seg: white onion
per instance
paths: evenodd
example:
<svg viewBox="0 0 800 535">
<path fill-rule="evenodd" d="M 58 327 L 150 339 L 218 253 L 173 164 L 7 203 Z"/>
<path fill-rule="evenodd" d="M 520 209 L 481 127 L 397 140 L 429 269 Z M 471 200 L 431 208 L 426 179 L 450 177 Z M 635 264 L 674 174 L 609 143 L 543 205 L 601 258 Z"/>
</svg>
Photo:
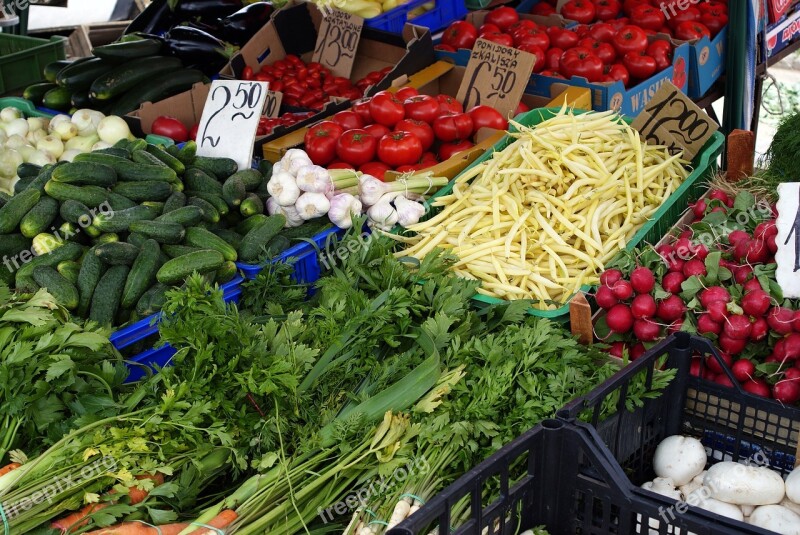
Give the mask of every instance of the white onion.
<svg viewBox="0 0 800 535">
<path fill-rule="evenodd" d="M 100 139 L 101 140 L 112 145 L 123 139 L 134 139 L 127 124 L 122 118 L 115 116 L 108 116 L 101 120 L 97 126 L 97 133 Z"/>
</svg>

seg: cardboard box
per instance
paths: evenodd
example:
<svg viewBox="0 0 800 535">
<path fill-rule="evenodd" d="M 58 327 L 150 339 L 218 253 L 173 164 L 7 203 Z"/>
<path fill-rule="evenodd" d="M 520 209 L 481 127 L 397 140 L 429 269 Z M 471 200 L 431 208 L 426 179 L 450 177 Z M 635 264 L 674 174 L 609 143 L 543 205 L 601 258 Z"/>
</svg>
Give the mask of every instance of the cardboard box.
<svg viewBox="0 0 800 535">
<path fill-rule="evenodd" d="M 767 29 L 766 37 L 767 41 L 766 45 L 767 53 L 767 57 L 771 57 L 785 48 L 800 36 L 800 8 L 796 8 L 783 20 Z"/>
<path fill-rule="evenodd" d="M 727 42 L 728 25 L 726 26 L 712 39 L 705 37 L 694 43 L 689 43 L 690 61 L 688 95 L 692 98 L 700 98 L 709 90 L 725 71 L 725 53 Z"/>
<path fill-rule="evenodd" d="M 797 4 L 797 0 L 766 0 L 766 9 L 768 16 L 768 21 L 770 24 L 774 24 L 778 22 L 790 11 L 793 6 Z"/>
</svg>

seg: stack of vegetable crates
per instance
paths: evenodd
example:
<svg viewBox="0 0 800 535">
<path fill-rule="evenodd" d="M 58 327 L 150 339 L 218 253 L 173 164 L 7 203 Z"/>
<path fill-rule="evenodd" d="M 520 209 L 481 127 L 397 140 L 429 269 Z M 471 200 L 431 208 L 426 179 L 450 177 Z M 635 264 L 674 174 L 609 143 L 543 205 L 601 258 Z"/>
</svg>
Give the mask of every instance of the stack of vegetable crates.
<svg viewBox="0 0 800 535">
<path fill-rule="evenodd" d="M 416 0 L 410 1 L 378 16 L 365 20 L 365 26 L 393 33 L 402 33 L 405 23 L 410 22 L 418 26 L 429 28 L 432 33 L 445 29 L 451 22 L 463 19 L 468 11 L 464 0 Z M 408 18 L 412 11 L 429 3 L 435 3 L 429 11 L 412 18 Z"/>
<path fill-rule="evenodd" d="M 28 86 L 41 80 L 44 67 L 51 62 L 65 58 L 65 48 L 66 38 L 57 36 L 46 39 L 0 33 L 0 95 Z"/>
<path fill-rule="evenodd" d="M 663 439 L 672 435 L 691 435 L 701 440 L 709 454 L 710 465 L 721 460 L 739 462 L 765 458 L 770 468 L 785 476 L 793 469 L 800 425 L 800 411 L 770 400 L 747 394 L 740 387 L 730 388 L 690 375 L 691 356 L 698 355 L 714 357 L 732 379 L 733 375 L 709 340 L 677 332 L 582 398 L 578 398 L 558 413 L 557 419 L 545 421 L 503 448 L 455 482 L 392 531 L 388 535 L 423 535 L 438 527 L 438 534 L 512 534 L 543 525 L 551 535 L 584 534 L 665 534 L 730 535 L 741 534 L 768 535 L 772 532 L 675 501 L 638 486 L 654 477 L 652 466 L 654 450 Z M 642 396 L 658 380 L 662 364 L 675 375 L 659 397 Z M 470 520 L 455 527 L 449 513 L 453 506 L 463 500 L 470 500 Z M 487 502 L 481 491 L 490 483 L 499 481 L 500 495 Z M 633 393 L 644 402 L 638 406 L 632 402 Z"/>
</svg>

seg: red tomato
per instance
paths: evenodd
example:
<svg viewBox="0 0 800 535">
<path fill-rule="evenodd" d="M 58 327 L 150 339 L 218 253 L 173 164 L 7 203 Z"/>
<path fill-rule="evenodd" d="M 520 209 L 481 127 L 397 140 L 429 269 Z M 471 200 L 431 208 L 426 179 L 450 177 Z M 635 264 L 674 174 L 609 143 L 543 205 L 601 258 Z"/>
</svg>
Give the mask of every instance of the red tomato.
<svg viewBox="0 0 800 535">
<path fill-rule="evenodd" d="M 478 29 L 478 35 L 480 36 L 485 33 L 494 32 L 501 32 L 501 30 L 496 24 L 484 23 Z"/>
<path fill-rule="evenodd" d="M 253 80 L 254 78 L 254 72 L 252 68 L 246 65 L 242 71 L 242 75 L 241 76 L 243 80 Z"/>
<path fill-rule="evenodd" d="M 463 105 L 459 101 L 452 97 L 447 95 L 439 94 L 436 98 L 439 103 L 439 114 L 447 112 L 459 113 L 463 113 Z"/>
<path fill-rule="evenodd" d="M 550 39 L 544 30 L 537 28 L 526 28 L 518 30 L 514 33 L 513 38 L 514 46 L 517 48 L 526 43 L 530 45 L 539 46 L 543 51 L 550 47 Z"/>
<path fill-rule="evenodd" d="M 616 31 L 612 25 L 608 23 L 598 22 L 599 23 L 592 24 L 589 29 L 588 36 L 600 42 L 611 42 L 616 32 Z"/>
<path fill-rule="evenodd" d="M 345 110 L 335 113 L 331 120 L 341 126 L 344 130 L 364 128 L 364 121 L 355 111 L 349 110 Z"/>
<path fill-rule="evenodd" d="M 596 19 L 600 21 L 605 21 L 617 18 L 622 8 L 622 6 L 619 0 L 595 0 Z"/>
<path fill-rule="evenodd" d="M 515 111 L 515 116 L 520 114 L 523 113 L 530 111 L 530 107 L 528 105 L 521 101 L 518 105 Z"/>
<path fill-rule="evenodd" d="M 340 161 L 336 161 L 326 165 L 327 169 L 354 169 L 353 165 L 350 164 L 345 162 Z"/>
<path fill-rule="evenodd" d="M 689 41 L 702 38 L 703 36 L 710 37 L 711 33 L 708 27 L 699 22 L 685 21 L 677 25 L 674 31 L 674 36 L 676 39 Z"/>
<path fill-rule="evenodd" d="M 423 149 L 422 142 L 413 134 L 407 131 L 397 131 L 386 135 L 381 138 L 378 143 L 377 152 L 378 158 L 383 162 L 393 167 L 412 164 L 416 163 L 421 157 L 423 153 Z"/>
<path fill-rule="evenodd" d="M 548 69 L 541 71 L 540 75 L 555 78 L 564 79 L 565 77 L 559 72 L 561 71 L 555 71 L 553 70 Z M 602 65 L 602 60 L 601 63 Z"/>
<path fill-rule="evenodd" d="M 363 129 L 368 132 L 376 138 L 374 139 L 379 139 L 385 135 L 391 132 L 391 129 L 384 125 L 376 123 L 374 123 L 364 127 Z"/>
<path fill-rule="evenodd" d="M 672 47 L 668 40 L 655 40 L 649 44 L 646 50 L 647 55 L 653 57 L 656 62 L 657 71 L 664 70 L 672 64 Z"/>
<path fill-rule="evenodd" d="M 500 29 L 504 31 L 520 19 L 517 12 L 514 8 L 503 6 L 495 9 L 486 14 L 485 18 L 485 22 L 497 25 Z"/>
<path fill-rule="evenodd" d="M 629 25 L 629 19 L 626 17 L 621 17 L 619 18 L 608 21 L 608 25 L 609 24 L 614 28 L 615 32 L 625 26 Z M 613 42 L 613 37 L 612 40 Z"/>
<path fill-rule="evenodd" d="M 566 50 L 577 45 L 579 38 L 575 32 L 557 27 L 550 27 L 548 30 L 548 34 L 550 38 L 551 46 L 565 50 Z"/>
<path fill-rule="evenodd" d="M 439 110 L 440 104 L 436 98 L 428 95 L 421 95 L 404 100 L 404 105 L 406 117 L 431 124 L 436 117 L 440 114 Z"/>
<path fill-rule="evenodd" d="M 437 156 L 432 152 L 425 152 L 420 159 L 419 163 L 424 165 L 431 166 L 439 163 Z"/>
<path fill-rule="evenodd" d="M 616 50 L 618 55 L 623 56 L 629 52 L 640 52 L 646 49 L 648 42 L 647 35 L 642 29 L 637 26 L 631 25 L 627 25 L 619 30 L 614 37 L 612 43 Z"/>
<path fill-rule="evenodd" d="M 579 47 L 565 51 L 560 61 L 560 72 L 564 77 L 568 79 L 574 76 L 585 78 L 590 82 L 595 82 L 600 80 L 603 75 L 603 62 L 600 58 L 593 54 L 590 49 Z"/>
<path fill-rule="evenodd" d="M 534 5 L 530 12 L 532 15 L 547 16 L 556 13 L 555 8 L 549 4 L 545 2 L 541 2 L 535 5 Z"/>
<path fill-rule="evenodd" d="M 389 166 L 382 162 L 369 162 L 359 167 L 359 171 L 364 174 L 368 174 L 381 180 L 384 180 L 385 173 L 391 169 Z"/>
<path fill-rule="evenodd" d="M 451 46 L 455 49 L 463 48 L 471 50 L 478 36 L 478 31 L 473 25 L 465 21 L 456 21 L 446 28 L 442 36 L 442 44 Z"/>
<path fill-rule="evenodd" d="M 598 41 L 590 37 L 582 39 L 577 46 L 589 49 L 607 65 L 613 64 L 616 59 L 616 52 L 613 46 L 608 43 Z"/>
<path fill-rule="evenodd" d="M 428 167 L 421 164 L 406 164 L 408 165 L 403 165 L 396 168 L 395 171 L 399 173 L 413 173 L 419 171 Z"/>
<path fill-rule="evenodd" d="M 652 5 L 652 2 L 649 0 L 623 0 L 623 4 L 622 11 L 626 16 L 630 17 L 633 8 L 637 5 L 643 4 Z"/>
<path fill-rule="evenodd" d="M 674 30 L 675 30 L 680 23 L 688 21 L 699 21 L 701 16 L 701 11 L 696 7 L 691 5 L 682 10 L 680 8 L 674 12 L 670 11 L 670 17 L 666 24 Z"/>
<path fill-rule="evenodd" d="M 440 161 L 445 161 L 458 153 L 468 149 L 474 146 L 469 140 L 462 140 L 461 141 L 442 143 L 439 148 L 439 152 L 438 152 Z"/>
<path fill-rule="evenodd" d="M 560 59 L 564 51 L 560 48 L 551 48 L 546 51 L 545 56 L 545 68 L 549 70 L 559 70 L 560 66 Z"/>
<path fill-rule="evenodd" d="M 362 129 L 354 129 L 345 132 L 339 137 L 336 143 L 336 155 L 343 161 L 357 167 L 369 162 L 374 159 L 377 147 L 377 140 L 370 134 Z"/>
<path fill-rule="evenodd" d="M 372 97 L 369 106 L 370 113 L 374 121 L 390 128 L 405 117 L 405 111 L 403 102 L 390 92 L 382 91 Z"/>
<path fill-rule="evenodd" d="M 588 0 L 568 0 L 562 7 L 560 12 L 562 16 L 570 20 L 573 20 L 583 24 L 588 24 L 594 20 L 596 15 L 596 9 L 594 4 Z"/>
<path fill-rule="evenodd" d="M 353 102 L 352 107 L 352 111 L 359 115 L 362 120 L 364 124 L 369 124 L 373 123 L 373 119 L 369 110 L 369 106 L 370 98 L 362 98 Z"/>
<path fill-rule="evenodd" d="M 540 27 L 535 22 L 529 19 L 520 19 L 509 27 L 505 31 L 513 36 L 515 32 L 521 29 L 532 29 Z"/>
<path fill-rule="evenodd" d="M 338 124 L 332 121 L 323 121 L 314 125 L 307 130 L 304 138 L 305 150 L 314 164 L 322 166 L 326 165 L 332 161 L 336 155 L 336 148 L 337 140 L 344 133 L 344 129 Z"/>
<path fill-rule="evenodd" d="M 513 39 L 509 34 L 498 32 L 488 32 L 490 33 L 483 34 L 481 38 L 498 44 L 503 46 L 512 47 L 514 43 L 513 44 Z"/>
<path fill-rule="evenodd" d="M 619 63 L 614 64 L 605 66 L 604 70 L 604 74 L 611 80 L 620 81 L 627 87 L 630 81 L 630 77 L 629 73 L 627 69 L 623 64 Z"/>
<path fill-rule="evenodd" d="M 433 130 L 437 138 L 442 141 L 449 142 L 457 140 L 462 140 L 471 137 L 473 130 L 473 122 L 471 116 L 465 113 L 450 113 L 452 114 L 443 115 L 434 120 L 433 125 Z"/>
<path fill-rule="evenodd" d="M 411 119 L 404 119 L 395 125 L 395 132 L 402 131 L 411 133 L 420 140 L 424 152 L 426 151 L 433 145 L 435 138 L 434 132 L 431 126 L 427 122 Z"/>
<path fill-rule="evenodd" d="M 655 73 L 657 68 L 655 59 L 653 57 L 649 56 L 644 52 L 627 52 L 623 58 L 623 64 L 629 72 L 631 77 L 640 80 L 647 79 Z"/>
<path fill-rule="evenodd" d="M 643 29 L 647 29 L 655 31 L 659 30 L 665 24 L 665 15 L 659 8 L 644 4 L 640 4 L 632 8 L 630 16 L 633 24 L 637 25 Z"/>
<path fill-rule="evenodd" d="M 487 105 L 479 105 L 472 108 L 467 112 L 471 118 L 473 123 L 473 128 L 475 132 L 484 127 L 499 130 L 506 130 L 508 126 L 508 122 L 499 111 Z"/>
<path fill-rule="evenodd" d="M 727 13 L 721 10 L 710 10 L 705 12 L 701 15 L 700 22 L 703 24 L 710 30 L 712 37 L 716 36 L 722 29 L 722 28 L 728 24 L 728 17 Z"/>
<path fill-rule="evenodd" d="M 525 42 L 516 47 L 520 50 L 529 53 L 534 56 L 534 64 L 531 72 L 538 73 L 545 67 L 546 57 L 545 50 L 538 46 Z"/>
<path fill-rule="evenodd" d="M 189 132 L 186 126 L 178 119 L 170 116 L 160 116 L 152 123 L 151 130 L 153 134 L 169 138 L 179 143 L 182 142 L 186 142 L 189 138 Z"/>
<path fill-rule="evenodd" d="M 190 129 L 189 134 L 190 139 L 197 141 L 196 140 L 199 129 L 199 124 L 200 123 L 196 124 Z"/>
<path fill-rule="evenodd" d="M 402 102 L 403 102 L 409 98 L 413 97 L 418 95 L 419 93 L 416 88 L 410 87 L 404 87 L 399 89 L 395 93 L 396 97 Z"/>
<path fill-rule="evenodd" d="M 573 31 L 577 34 L 579 38 L 583 38 L 587 36 L 590 30 L 590 26 L 585 24 L 581 24 L 572 28 L 572 32 Z"/>
</svg>

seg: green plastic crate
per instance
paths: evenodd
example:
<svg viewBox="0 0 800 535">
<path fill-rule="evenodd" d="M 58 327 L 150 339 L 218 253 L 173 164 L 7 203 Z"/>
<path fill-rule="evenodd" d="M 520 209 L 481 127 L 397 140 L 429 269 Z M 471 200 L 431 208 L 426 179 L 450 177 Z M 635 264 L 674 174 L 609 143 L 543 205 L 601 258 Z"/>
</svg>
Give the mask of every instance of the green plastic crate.
<svg viewBox="0 0 800 535">
<path fill-rule="evenodd" d="M 693 202 L 702 195 L 706 188 L 706 179 L 710 178 L 717 169 L 717 160 L 722 151 L 724 135 L 716 131 L 692 162 L 693 171 L 675 192 L 665 201 L 650 220 L 642 226 L 628 243 L 626 249 L 632 249 L 642 242 L 655 243 L 668 232 L 681 216 L 689 202 Z M 529 111 L 516 117 L 515 121 L 525 126 L 532 127 L 554 116 L 559 110 L 555 108 L 543 108 Z M 555 310 L 546 310 L 528 309 L 529 314 L 536 316 L 564 322 L 569 320 L 569 305 L 566 304 Z M 510 137 L 506 136 L 462 172 L 466 172 L 473 167 L 491 158 L 494 152 L 501 151 L 513 141 Z M 458 176 L 426 202 L 427 211 L 425 219 L 432 217 L 441 209 L 429 206 L 435 199 L 451 193 Z M 501 299 L 478 294 L 473 298 L 477 306 L 483 306 L 504 303 Z M 580 289 L 585 293 L 593 288 L 587 285 Z M 581 114 L 586 112 L 577 110 L 575 114 Z M 624 118 L 630 124 L 632 118 Z M 510 131 L 516 130 L 511 126 Z"/>
<path fill-rule="evenodd" d="M 54 116 L 53 115 L 37 109 L 35 105 L 30 101 L 20 97 L 4 97 L 0 99 L 0 109 L 11 107 L 15 108 L 21 111 L 26 118 L 30 117 L 51 118 Z"/>
<path fill-rule="evenodd" d="M 43 70 L 46 65 L 56 60 L 65 59 L 65 49 L 66 37 L 52 36 L 49 40 L 31 37 L 0 33 L 0 94 L 7 93 L 43 80 Z"/>
</svg>

